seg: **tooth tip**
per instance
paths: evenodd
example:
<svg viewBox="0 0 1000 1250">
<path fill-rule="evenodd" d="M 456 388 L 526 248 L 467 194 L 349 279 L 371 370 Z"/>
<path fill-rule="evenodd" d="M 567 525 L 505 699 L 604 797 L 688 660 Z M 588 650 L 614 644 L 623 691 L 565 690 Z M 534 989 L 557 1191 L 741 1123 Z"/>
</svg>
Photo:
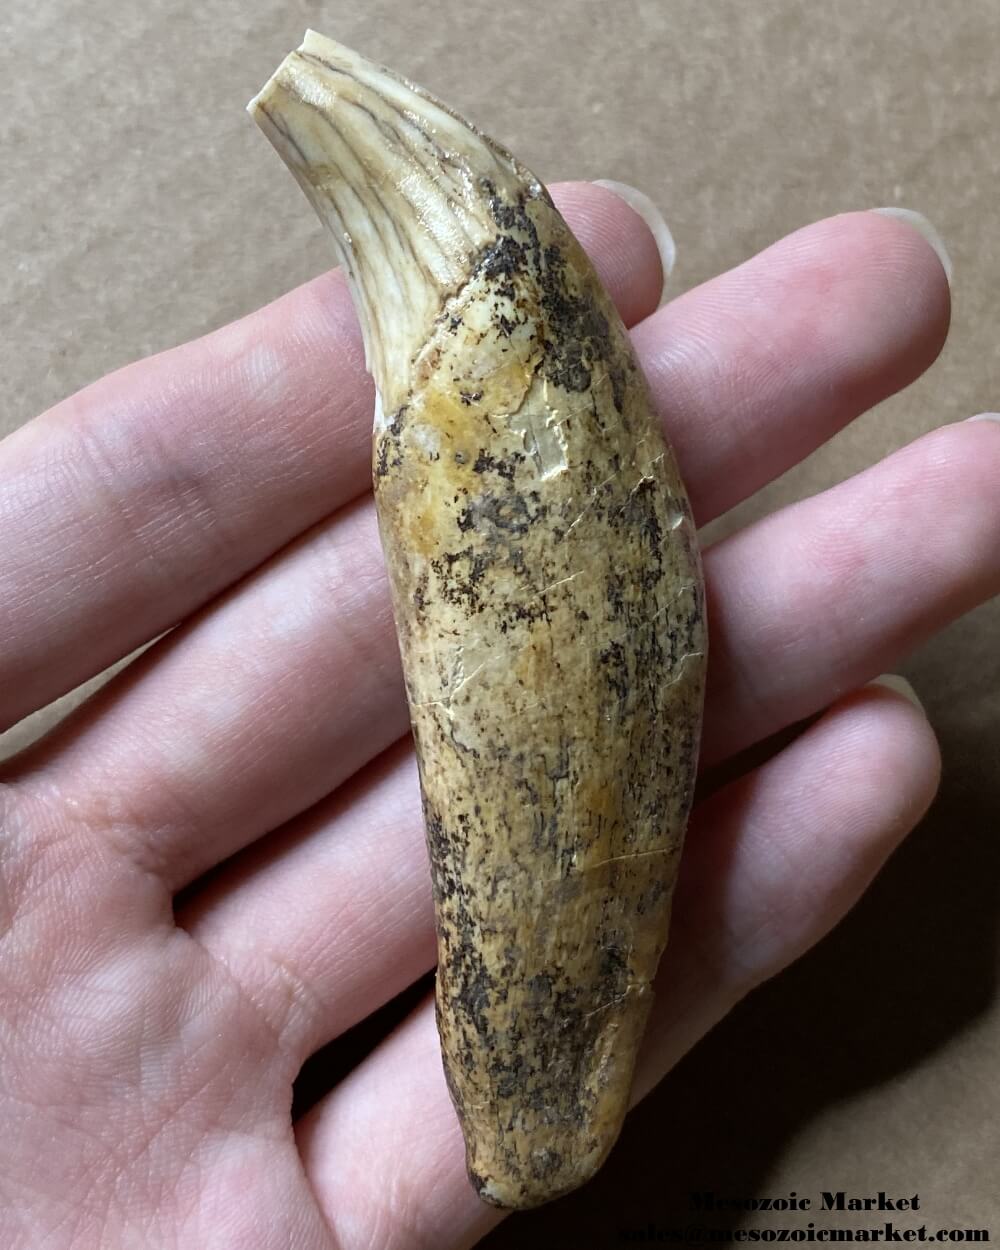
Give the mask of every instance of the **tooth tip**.
<svg viewBox="0 0 1000 1250">
<path fill-rule="evenodd" d="M 349 268 L 366 344 L 366 356 L 391 410 L 394 383 L 430 337 L 444 302 L 468 279 L 470 262 L 499 232 L 491 199 L 473 177 L 476 170 L 489 177 L 499 192 L 513 202 L 521 190 L 540 195 L 540 187 L 509 154 L 450 109 L 396 73 L 325 36 L 308 29 L 299 48 L 287 55 L 250 103 L 247 110 L 291 170 L 332 235 L 338 256 Z"/>
<path fill-rule="evenodd" d="M 287 71 L 304 54 L 323 52 L 328 57 L 337 56 L 341 61 L 349 62 L 351 54 L 349 50 L 329 37 L 323 35 L 311 28 L 307 28 L 297 49 L 288 53 L 260 89 L 247 104 L 246 111 L 257 120 L 266 97 L 274 88 L 279 79 L 287 75 Z"/>
</svg>

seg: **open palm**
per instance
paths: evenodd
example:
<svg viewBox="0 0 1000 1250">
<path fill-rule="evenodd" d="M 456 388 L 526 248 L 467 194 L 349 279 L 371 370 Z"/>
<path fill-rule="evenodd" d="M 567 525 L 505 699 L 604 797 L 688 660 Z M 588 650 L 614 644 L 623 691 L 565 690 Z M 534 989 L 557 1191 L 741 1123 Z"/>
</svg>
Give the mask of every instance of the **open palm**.
<svg viewBox="0 0 1000 1250">
<path fill-rule="evenodd" d="M 46 739 L 4 765 L 0 799 L 0 1245 L 13 1248 L 238 1247 L 242 1250 L 469 1246 L 501 1216 L 480 1203 L 465 1179 L 461 1138 L 445 1086 L 429 1000 L 295 1126 L 290 1115 L 292 1084 L 306 1057 L 415 981 L 435 960 L 431 894 L 404 694 L 369 484 L 372 390 L 346 285 L 334 272 L 219 333 L 113 374 L 30 423 L 0 444 L 0 720 L 8 725 L 170 629 Z M 932 799 L 939 769 L 935 739 L 920 709 L 889 688 L 866 684 L 927 635 L 999 588 L 1000 426 L 981 420 L 942 428 L 839 487 L 754 524 L 706 551 L 712 651 L 703 760 L 715 765 L 782 728 L 822 712 L 786 749 L 708 798 L 695 812 L 636 1094 L 641 1096 L 741 995 L 799 955 L 838 920 Z M 934 253 L 909 225 L 870 213 L 849 214 L 802 230 L 743 266 L 657 310 L 661 274 L 655 244 L 642 219 L 606 188 L 568 183 L 553 192 L 629 325 L 701 523 L 723 512 L 793 464 L 859 413 L 921 374 L 941 347 L 948 323 L 948 282 Z"/>
</svg>

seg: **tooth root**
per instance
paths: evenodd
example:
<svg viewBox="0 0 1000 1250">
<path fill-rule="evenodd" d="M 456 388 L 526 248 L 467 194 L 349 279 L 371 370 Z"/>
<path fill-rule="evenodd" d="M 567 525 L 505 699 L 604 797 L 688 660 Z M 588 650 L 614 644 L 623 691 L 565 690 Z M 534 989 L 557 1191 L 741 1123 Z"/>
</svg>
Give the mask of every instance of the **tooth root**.
<svg viewBox="0 0 1000 1250">
<path fill-rule="evenodd" d="M 619 1134 L 669 920 L 671 895 L 693 791 L 705 675 L 704 591 L 691 510 L 624 328 L 584 254 L 537 180 L 505 151 L 424 92 L 312 31 L 249 106 L 329 228 L 350 275 L 379 396 L 373 454 L 375 495 L 410 703 L 434 888 L 439 957 L 436 1004 L 446 1077 L 465 1136 L 469 1177 L 484 1200 L 508 1207 L 534 1206 L 582 1184 L 598 1168 Z"/>
</svg>

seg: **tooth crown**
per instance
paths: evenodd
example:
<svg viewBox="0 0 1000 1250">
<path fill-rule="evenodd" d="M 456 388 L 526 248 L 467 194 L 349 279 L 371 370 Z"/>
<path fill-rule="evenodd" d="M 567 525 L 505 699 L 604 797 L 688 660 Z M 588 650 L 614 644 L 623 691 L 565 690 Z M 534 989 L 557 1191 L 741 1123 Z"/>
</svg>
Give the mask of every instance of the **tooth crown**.
<svg viewBox="0 0 1000 1250">
<path fill-rule="evenodd" d="M 619 1133 L 669 920 L 671 895 L 694 783 L 705 673 L 704 594 L 692 513 L 621 321 L 580 248 L 539 183 L 500 148 L 420 92 L 327 40 L 311 35 L 258 97 L 258 117 L 348 255 L 380 398 L 373 452 L 376 504 L 392 590 L 420 772 L 438 931 L 437 1017 L 447 1081 L 464 1130 L 470 1178 L 484 1200 L 512 1208 L 536 1205 L 582 1184 L 599 1166 Z"/>
<path fill-rule="evenodd" d="M 398 390 L 405 380 L 405 368 L 429 337 L 444 294 L 456 292 L 468 275 L 471 258 L 497 236 L 497 228 L 481 189 L 483 178 L 514 195 L 524 182 L 524 172 L 511 156 L 427 94 L 330 39 L 309 30 L 301 47 L 289 55 L 248 108 L 291 170 L 331 235 L 351 280 L 365 338 L 368 363 L 387 409 L 404 401 Z"/>
</svg>

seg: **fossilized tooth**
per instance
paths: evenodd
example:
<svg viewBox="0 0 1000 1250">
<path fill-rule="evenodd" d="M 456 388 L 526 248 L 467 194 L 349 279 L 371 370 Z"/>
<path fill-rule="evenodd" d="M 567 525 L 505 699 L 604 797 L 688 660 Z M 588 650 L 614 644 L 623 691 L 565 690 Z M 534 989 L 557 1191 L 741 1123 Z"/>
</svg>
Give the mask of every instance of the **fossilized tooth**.
<svg viewBox="0 0 1000 1250">
<path fill-rule="evenodd" d="M 701 573 L 691 510 L 622 323 L 581 249 L 538 180 L 511 155 L 426 93 L 332 41 L 310 31 L 249 107 L 332 233 L 351 281 L 377 391 L 373 459 L 376 505 L 392 591 L 421 781 L 438 932 L 437 1017 L 447 1081 L 465 1136 L 469 1177 L 483 1199 L 510 1208 L 536 1205 L 581 1185 L 599 1167 L 619 1133 L 669 920 L 671 895 L 694 783 L 706 654 Z"/>
</svg>

